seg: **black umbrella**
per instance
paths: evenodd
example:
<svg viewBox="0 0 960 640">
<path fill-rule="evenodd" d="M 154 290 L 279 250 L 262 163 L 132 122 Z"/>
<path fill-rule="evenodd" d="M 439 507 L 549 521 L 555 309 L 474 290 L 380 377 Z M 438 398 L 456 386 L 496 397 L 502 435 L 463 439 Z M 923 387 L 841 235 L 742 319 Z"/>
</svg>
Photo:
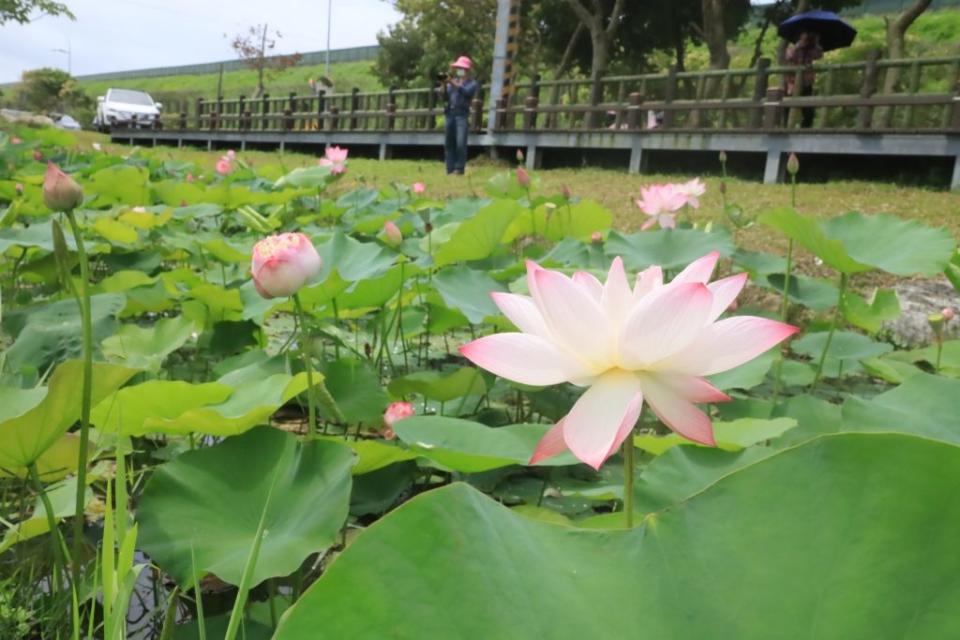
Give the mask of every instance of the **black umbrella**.
<svg viewBox="0 0 960 640">
<path fill-rule="evenodd" d="M 798 41 L 804 32 L 819 34 L 819 43 L 823 50 L 827 51 L 850 46 L 857 34 L 857 30 L 834 13 L 828 11 L 814 10 L 793 16 L 781 23 L 778 28 L 778 34 L 783 38 L 794 43 Z"/>
</svg>

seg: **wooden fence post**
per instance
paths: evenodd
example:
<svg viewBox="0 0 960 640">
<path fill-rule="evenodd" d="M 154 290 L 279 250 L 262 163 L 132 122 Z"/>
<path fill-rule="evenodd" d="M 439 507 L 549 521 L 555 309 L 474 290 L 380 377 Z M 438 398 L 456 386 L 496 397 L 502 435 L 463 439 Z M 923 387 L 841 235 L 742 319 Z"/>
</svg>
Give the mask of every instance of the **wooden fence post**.
<svg viewBox="0 0 960 640">
<path fill-rule="evenodd" d="M 354 86 L 351 90 L 350 109 L 351 116 L 349 120 L 349 130 L 355 130 L 358 128 L 358 119 L 355 114 L 359 109 L 359 88 Z"/>
<path fill-rule="evenodd" d="M 640 117 L 643 100 L 643 95 L 639 92 L 631 92 L 628 97 L 629 103 L 627 114 L 627 125 L 628 129 L 635 130 L 641 127 L 641 121 Z"/>
<path fill-rule="evenodd" d="M 196 98 L 195 125 L 195 129 L 203 129 L 203 121 L 204 99 L 201 97 Z"/>
<path fill-rule="evenodd" d="M 316 125 L 318 130 L 323 130 L 325 122 L 324 114 L 326 109 L 326 92 L 322 89 L 318 91 L 317 98 Z"/>
<path fill-rule="evenodd" d="M 866 99 L 871 98 L 876 91 L 878 76 L 878 68 L 877 63 L 882 52 L 878 49 L 873 49 L 868 52 L 862 85 L 861 84 L 860 97 Z M 870 106 L 861 106 L 858 111 L 857 127 L 861 129 L 869 129 L 872 123 L 874 107 Z"/>
<path fill-rule="evenodd" d="M 769 81 L 769 68 L 771 65 L 771 59 L 764 57 L 758 60 L 754 86 L 753 101 L 757 106 L 751 110 L 750 123 L 750 128 L 757 129 L 763 124 L 765 110 L 764 105 L 767 96 L 767 92 Z"/>
<path fill-rule="evenodd" d="M 238 130 L 242 131 L 246 130 L 246 119 L 245 115 L 246 109 L 246 99 L 244 95 L 240 95 L 238 99 L 237 108 L 237 126 Z"/>
<path fill-rule="evenodd" d="M 220 123 L 221 115 L 223 111 L 223 96 L 218 94 L 215 105 L 215 109 L 212 115 L 211 124 L 211 129 L 214 130 L 220 128 Z"/>
<path fill-rule="evenodd" d="M 669 105 L 676 99 L 677 81 L 677 74 L 678 70 L 676 65 L 670 65 L 666 81 L 664 100 L 665 104 Z M 672 109 L 666 108 L 664 112 L 662 128 L 669 128 L 675 125 L 675 114 Z"/>
<path fill-rule="evenodd" d="M 331 106 L 329 109 L 329 130 L 337 130 L 339 126 L 339 108 L 336 106 Z"/>
<path fill-rule="evenodd" d="M 483 111 L 482 86 L 478 86 L 477 92 L 472 101 L 471 100 L 472 128 L 474 131 L 478 131 L 482 130 L 483 122 Z"/>
<path fill-rule="evenodd" d="M 261 98 L 261 109 L 262 121 L 261 126 L 262 130 L 268 130 L 270 127 L 270 119 L 269 115 L 270 111 L 270 98 L 269 94 L 264 94 Z"/>
<path fill-rule="evenodd" d="M 386 130 L 392 130 L 395 128 L 396 114 L 397 107 L 396 102 L 395 87 L 391 86 L 388 90 L 386 109 Z"/>
<path fill-rule="evenodd" d="M 186 100 L 181 100 L 179 104 L 179 130 L 186 130 L 188 126 L 188 112 L 189 102 Z"/>
<path fill-rule="evenodd" d="M 288 106 L 285 112 L 285 127 L 289 132 L 295 128 L 296 122 L 294 115 L 297 111 L 297 96 L 296 92 L 290 92 L 288 95 Z"/>
<path fill-rule="evenodd" d="M 499 98 L 496 102 L 496 116 L 494 130 L 507 130 L 507 115 L 504 110 L 507 108 L 507 100 L 504 98 Z"/>
<path fill-rule="evenodd" d="M 783 89 L 779 87 L 773 87 L 767 89 L 765 100 L 763 104 L 763 118 L 762 125 L 764 129 L 775 129 L 780 127 L 783 119 L 783 109 L 782 105 Z"/>
</svg>

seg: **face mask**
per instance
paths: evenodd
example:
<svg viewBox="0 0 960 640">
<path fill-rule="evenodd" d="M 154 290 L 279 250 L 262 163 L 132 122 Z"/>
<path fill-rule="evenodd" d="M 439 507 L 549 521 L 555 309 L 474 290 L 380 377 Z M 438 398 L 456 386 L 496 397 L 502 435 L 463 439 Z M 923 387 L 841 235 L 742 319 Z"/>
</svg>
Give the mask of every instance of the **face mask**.
<svg viewBox="0 0 960 640">
<path fill-rule="evenodd" d="M 463 69 L 457 69 L 456 72 L 456 76 L 460 77 L 464 77 L 466 75 L 466 71 Z"/>
</svg>

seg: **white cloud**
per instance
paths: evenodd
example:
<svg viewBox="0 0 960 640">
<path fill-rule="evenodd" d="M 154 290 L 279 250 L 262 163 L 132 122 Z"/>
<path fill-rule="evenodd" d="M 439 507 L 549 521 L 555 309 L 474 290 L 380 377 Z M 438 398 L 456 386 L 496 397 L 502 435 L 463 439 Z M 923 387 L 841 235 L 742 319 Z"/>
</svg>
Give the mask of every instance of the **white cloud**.
<svg viewBox="0 0 960 640">
<path fill-rule="evenodd" d="M 75 75 L 131 69 L 217 61 L 233 57 L 227 38 L 255 24 L 265 22 L 283 34 L 276 52 L 285 53 L 322 50 L 326 45 L 327 2 L 323 0 L 216 1 L 212 0 L 65 0 L 78 20 L 44 17 L 28 25 L 7 24 L 0 28 L 0 82 L 16 81 L 24 70 L 47 66 L 67 68 L 67 55 L 51 50 L 72 48 L 72 70 Z M 338 48 L 376 44 L 376 33 L 400 18 L 391 5 L 383 0 L 332 0 L 331 48 Z"/>
</svg>

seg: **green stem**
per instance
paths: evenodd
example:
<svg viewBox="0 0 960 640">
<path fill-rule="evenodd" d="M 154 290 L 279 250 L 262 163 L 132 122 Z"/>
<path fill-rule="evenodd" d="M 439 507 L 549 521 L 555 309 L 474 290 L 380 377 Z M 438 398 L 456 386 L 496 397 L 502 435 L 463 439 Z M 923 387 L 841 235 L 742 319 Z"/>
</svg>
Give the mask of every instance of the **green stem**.
<svg viewBox="0 0 960 640">
<path fill-rule="evenodd" d="M 633 528 L 634 494 L 635 447 L 633 439 L 633 431 L 631 430 L 623 444 L 624 470 L 624 488 L 623 503 L 627 528 Z"/>
<path fill-rule="evenodd" d="M 820 357 L 814 380 L 811 384 L 810 389 L 811 393 L 815 389 L 822 375 L 825 362 L 839 319 L 841 313 L 848 277 L 846 273 L 841 273 L 837 305 L 832 319 L 827 339 Z"/>
<path fill-rule="evenodd" d="M 940 373 L 941 363 L 941 358 L 943 346 L 943 337 L 941 331 L 943 330 L 939 330 L 937 338 L 937 349 L 935 367 L 935 373 Z"/>
<path fill-rule="evenodd" d="M 308 431 L 311 438 L 317 436 L 316 404 L 313 369 L 311 337 L 307 329 L 307 319 L 298 294 L 294 293 L 292 297 L 300 325 L 301 343 L 301 353 L 307 375 L 308 387 L 307 391 L 308 401 Z"/>
<path fill-rule="evenodd" d="M 59 531 L 54 510 L 44 487 L 40 479 L 35 463 L 31 463 L 28 467 L 29 476 L 34 484 L 43 504 L 53 547 L 53 577 L 52 592 L 58 592 L 62 586 L 62 581 L 61 577 L 64 570 L 63 560 L 59 540 Z"/>
<path fill-rule="evenodd" d="M 402 301 L 404 290 L 404 270 L 405 260 L 400 260 L 400 277 L 401 285 L 398 293 L 396 337 L 400 343 L 403 354 L 404 367 L 406 371 L 409 371 L 409 365 L 407 353 L 407 348 L 403 331 L 402 318 L 403 305 Z"/>
<path fill-rule="evenodd" d="M 92 328 L 90 300 L 89 265 L 81 233 L 72 209 L 66 212 L 77 248 L 81 277 L 81 297 L 78 301 L 81 313 L 83 352 L 83 368 L 80 435 L 77 481 L 76 507 L 73 530 L 72 575 L 74 585 L 80 583 L 82 542 L 83 537 L 86 477 L 88 458 L 89 433 L 92 392 Z"/>
</svg>

